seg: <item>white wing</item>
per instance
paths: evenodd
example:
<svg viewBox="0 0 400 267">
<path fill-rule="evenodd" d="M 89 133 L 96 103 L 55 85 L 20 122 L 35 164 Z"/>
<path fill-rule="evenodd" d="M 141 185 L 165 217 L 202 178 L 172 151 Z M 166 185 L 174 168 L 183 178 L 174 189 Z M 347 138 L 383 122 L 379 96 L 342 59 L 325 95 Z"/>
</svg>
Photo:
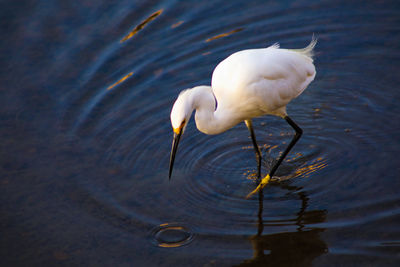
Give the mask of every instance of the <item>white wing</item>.
<svg viewBox="0 0 400 267">
<path fill-rule="evenodd" d="M 283 109 L 291 100 L 301 94 L 314 78 L 316 73 L 310 54 L 315 43 L 302 50 L 295 50 L 279 49 L 277 45 L 261 49 L 244 50 L 233 54 L 224 60 L 215 68 L 212 79 L 212 86 L 215 95 L 218 101 L 218 105 L 222 105 L 226 108 L 231 109 L 235 112 L 244 116 L 253 117 L 268 114 L 275 114 L 279 113 L 279 109 Z"/>
</svg>

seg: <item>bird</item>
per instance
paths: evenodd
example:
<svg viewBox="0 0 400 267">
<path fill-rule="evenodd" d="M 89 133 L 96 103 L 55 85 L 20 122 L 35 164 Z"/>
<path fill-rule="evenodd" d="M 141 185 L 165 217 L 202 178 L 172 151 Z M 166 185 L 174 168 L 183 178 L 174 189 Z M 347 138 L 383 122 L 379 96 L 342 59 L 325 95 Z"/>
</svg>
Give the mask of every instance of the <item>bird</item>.
<svg viewBox="0 0 400 267">
<path fill-rule="evenodd" d="M 316 70 L 313 62 L 314 54 L 314 48 L 318 40 L 314 36 L 307 47 L 299 49 L 282 49 L 278 42 L 268 47 L 242 50 L 232 54 L 218 64 L 212 73 L 211 86 L 202 85 L 181 91 L 173 105 L 170 115 L 171 124 L 173 129 L 173 139 L 170 157 L 169 174 L 170 180 L 179 143 L 192 114 L 195 110 L 195 121 L 198 130 L 208 135 L 214 135 L 222 133 L 242 122 L 246 124 L 250 134 L 257 161 L 257 175 L 258 187 L 247 195 L 247 199 L 266 186 L 286 156 L 302 135 L 303 131 L 288 115 L 286 109 L 287 104 L 302 93 L 315 78 Z M 264 178 L 261 180 L 261 165 L 262 155 L 256 140 L 252 119 L 267 115 L 274 115 L 282 118 L 294 129 L 295 133 L 291 141 Z"/>
</svg>

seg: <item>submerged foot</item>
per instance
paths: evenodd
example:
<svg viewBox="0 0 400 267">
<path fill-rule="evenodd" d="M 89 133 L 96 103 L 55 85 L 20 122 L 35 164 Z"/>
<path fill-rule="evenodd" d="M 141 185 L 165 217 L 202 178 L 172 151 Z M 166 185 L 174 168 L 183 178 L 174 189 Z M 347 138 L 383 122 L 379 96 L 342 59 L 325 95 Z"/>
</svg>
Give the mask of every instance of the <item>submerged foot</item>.
<svg viewBox="0 0 400 267">
<path fill-rule="evenodd" d="M 255 190 L 254 190 L 246 196 L 246 199 L 250 198 L 253 195 L 263 188 L 269 183 L 270 179 L 270 175 L 269 174 L 263 178 Z"/>
</svg>

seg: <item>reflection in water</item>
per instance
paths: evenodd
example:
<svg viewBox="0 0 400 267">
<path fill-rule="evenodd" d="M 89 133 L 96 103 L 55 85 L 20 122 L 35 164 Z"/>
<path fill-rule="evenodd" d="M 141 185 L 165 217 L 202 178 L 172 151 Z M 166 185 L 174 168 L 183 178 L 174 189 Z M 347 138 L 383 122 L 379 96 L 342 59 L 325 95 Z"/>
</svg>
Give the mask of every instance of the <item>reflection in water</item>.
<svg viewBox="0 0 400 267">
<path fill-rule="evenodd" d="M 293 177 L 304 176 L 302 177 L 307 177 L 311 174 L 326 167 L 327 165 L 326 161 L 324 160 L 320 157 L 321 158 L 317 158 L 314 163 L 298 168 L 295 172 L 295 176 Z"/>
<path fill-rule="evenodd" d="M 295 224 L 298 226 L 296 232 L 290 232 L 262 235 L 264 229 L 263 214 L 263 191 L 259 190 L 258 233 L 250 238 L 254 251 L 254 256 L 252 259 L 243 261 L 239 266 L 311 266 L 314 259 L 323 254 L 329 252 L 326 243 L 320 238 L 319 234 L 325 230 L 324 228 L 310 227 L 305 228 L 305 225 L 324 222 L 326 219 L 326 210 L 317 210 L 307 211 L 309 197 L 299 190 L 303 188 L 280 184 L 282 187 L 291 191 L 300 191 L 297 193 L 302 203 L 301 207 L 297 215 Z"/>
<path fill-rule="evenodd" d="M 297 153 L 294 157 L 287 159 L 286 162 L 296 164 L 294 172 L 286 175 L 273 176 L 270 181 L 270 183 L 279 183 L 283 181 L 288 180 L 299 177 L 307 178 L 308 177 L 315 172 L 319 171 L 327 167 L 328 165 L 325 159 L 321 157 L 316 158 L 316 159 L 309 162 L 309 157 L 304 157 L 301 153 Z M 248 180 L 257 180 L 257 174 L 252 171 L 248 171 L 243 175 L 246 175 Z M 265 162 L 267 170 L 275 163 L 275 159 L 271 158 Z M 269 153 L 270 153 L 272 149 L 278 146 L 274 146 L 270 148 Z"/>
<path fill-rule="evenodd" d="M 239 29 L 235 29 L 231 31 L 217 35 L 209 38 L 205 40 L 205 42 L 209 42 L 214 40 L 217 39 L 221 38 L 226 37 L 233 34 L 234 33 L 242 31 L 245 28 L 237 28 Z"/>
<path fill-rule="evenodd" d="M 313 172 L 319 171 L 327 167 L 326 159 L 325 161 L 323 158 L 319 157 L 312 162 L 310 163 L 306 162 L 298 167 L 296 169 L 294 173 L 285 176 L 281 176 L 279 177 L 275 176 L 270 180 L 273 181 L 282 181 L 298 177 L 302 177 L 306 178 L 310 176 Z"/>
<path fill-rule="evenodd" d="M 120 41 L 121 43 L 126 41 L 131 38 L 136 34 L 142 29 L 144 28 L 144 26 L 153 20 L 163 12 L 163 9 L 160 9 L 152 14 L 138 25 L 127 35 Z"/>
<path fill-rule="evenodd" d="M 119 80 L 113 84 L 108 87 L 107 90 L 109 90 L 113 88 L 123 82 L 131 76 L 133 75 L 133 72 L 131 72 L 129 73 Z"/>
</svg>

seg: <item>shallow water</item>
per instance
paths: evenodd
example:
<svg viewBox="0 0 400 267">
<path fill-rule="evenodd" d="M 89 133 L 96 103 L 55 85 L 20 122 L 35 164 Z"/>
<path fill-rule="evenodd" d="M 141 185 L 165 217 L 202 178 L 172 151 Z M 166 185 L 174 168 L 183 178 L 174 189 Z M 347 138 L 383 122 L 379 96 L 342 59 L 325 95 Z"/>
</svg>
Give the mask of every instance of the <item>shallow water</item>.
<svg viewBox="0 0 400 267">
<path fill-rule="evenodd" d="M 1 237 L 0 262 L 2 266 L 19 265 L 48 265 L 189 266 L 315 266 L 357 265 L 387 266 L 400 264 L 399 147 L 400 17 L 397 1 L 291 1 L 121 1 L 117 4 L 95 1 L 81 1 L 77 3 L 37 2 L 30 0 L 17 4 L 11 1 L 2 4 L 0 26 L 2 30 L 0 84 L 0 169 Z M 192 119 L 182 138 L 176 160 L 172 180 L 168 181 L 168 163 L 172 137 L 169 113 L 176 96 L 182 89 L 209 83 L 213 69 L 218 62 L 237 50 L 269 46 L 278 41 L 283 48 L 302 48 L 310 42 L 313 32 L 318 38 L 315 63 L 317 70 L 316 79 L 303 94 L 288 106 L 288 113 L 304 129 L 304 134 L 277 172 L 279 179 L 265 188 L 262 194 L 247 200 L 245 196 L 255 188 L 256 161 L 246 127 L 241 124 L 221 135 L 208 136 L 198 132 Z M 262 173 L 267 173 L 271 165 L 293 136 L 293 130 L 280 118 L 266 117 L 254 120 L 256 135 L 264 154 Z"/>
</svg>

